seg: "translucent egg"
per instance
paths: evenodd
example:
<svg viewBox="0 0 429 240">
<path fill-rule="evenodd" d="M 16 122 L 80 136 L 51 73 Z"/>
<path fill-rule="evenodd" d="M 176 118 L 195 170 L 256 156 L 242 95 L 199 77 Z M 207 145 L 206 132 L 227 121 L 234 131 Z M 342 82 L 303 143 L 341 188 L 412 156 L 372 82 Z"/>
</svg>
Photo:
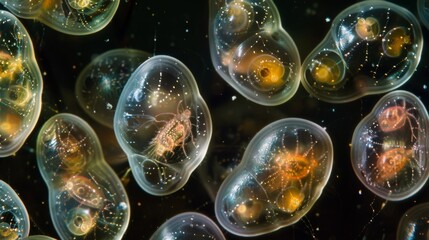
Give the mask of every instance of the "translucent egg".
<svg viewBox="0 0 429 240">
<path fill-rule="evenodd" d="M 30 227 L 30 223 L 29 216 L 25 207 L 23 203 L 19 197 L 13 189 L 4 181 L 0 180 L 0 239 L 8 240 L 12 240 L 24 238 L 29 235 Z"/>
<path fill-rule="evenodd" d="M 407 210 L 402 216 L 398 225 L 397 229 L 397 233 L 396 240 L 427 240 L 429 237 L 429 204 L 427 201 L 426 203 L 422 203 L 414 206 Z"/>
<path fill-rule="evenodd" d="M 399 87 L 409 80 L 419 63 L 423 46 L 423 38 L 419 22 L 413 14 L 406 9 L 387 1 L 369 0 L 357 3 L 344 10 L 334 19 L 330 30 L 322 41 L 305 59 L 302 66 L 303 75 L 302 82 L 305 89 L 313 96 L 323 101 L 335 103 L 349 102 L 366 95 L 384 93 Z"/>
<path fill-rule="evenodd" d="M 296 46 L 292 39 L 285 31 L 280 24 L 281 20 L 276 7 L 271 0 L 266 1 L 262 0 L 248 1 L 232 0 L 232 1 L 210 0 L 209 36 L 211 56 L 214 67 L 220 76 L 242 95 L 252 101 L 262 105 L 278 105 L 287 101 L 295 94 L 298 88 L 300 79 L 300 57 Z"/>
<path fill-rule="evenodd" d="M 54 226 L 61 239 L 121 239 L 128 226 L 130 215 L 129 201 L 124 188 L 119 178 L 109 165 L 105 162 L 99 141 L 94 131 L 84 120 L 72 114 L 60 113 L 49 119 L 42 127 L 38 135 L 36 151 L 39 170 L 48 187 L 49 193 L 49 208 Z"/>
<path fill-rule="evenodd" d="M 405 199 L 411 196 L 421 189 L 428 179 L 429 174 L 428 167 L 429 167 L 428 154 L 429 139 L 427 133 L 429 130 L 429 116 L 424 105 L 416 96 L 409 92 L 397 90 L 387 94 L 379 100 L 372 110 L 358 125 L 354 130 L 351 148 L 351 153 L 352 165 L 355 172 L 360 181 L 371 191 L 375 194 L 385 199 L 397 201 Z"/>
<path fill-rule="evenodd" d="M 153 195 L 165 195 L 175 192 L 185 185 L 190 175 L 202 161 L 207 151 L 212 132 L 211 116 L 207 106 L 200 94 L 195 80 L 192 74 L 184 64 L 172 57 L 160 55 L 151 58 L 143 63 L 132 75 L 128 81 L 120 97 L 114 117 L 114 126 L 115 134 L 121 147 L 127 155 L 134 177 L 142 189 Z"/>
<path fill-rule="evenodd" d="M 97 32 L 104 28 L 112 19 L 118 8 L 120 0 L 0 0 L 1 3 L 15 15 L 22 18 L 31 19 L 35 19 L 60 32 L 73 35 L 85 35 Z"/>
<path fill-rule="evenodd" d="M 129 77 L 139 65 L 151 56 L 147 53 L 139 50 L 125 49 L 116 49 L 108 51 L 96 57 L 82 70 L 77 79 L 75 89 L 77 99 L 80 106 L 88 115 L 101 124 L 113 129 L 113 119 L 119 97 Z"/>
<path fill-rule="evenodd" d="M 210 197 L 210 199 L 214 202 L 218 191 L 221 184 L 225 179 L 241 161 L 245 149 L 248 144 L 250 139 L 261 129 L 268 124 L 272 122 L 272 119 L 280 119 L 285 117 L 285 111 L 275 108 L 268 108 L 262 105 L 255 105 L 251 107 L 242 107 L 242 101 L 228 101 L 223 104 L 217 104 L 217 108 L 211 111 L 212 116 L 216 116 L 217 122 L 217 128 L 213 128 L 213 139 L 220 139 L 221 142 L 212 141 L 205 158 L 197 170 L 200 180 Z"/>
<path fill-rule="evenodd" d="M 216 223 L 206 216 L 202 214 L 194 212 L 186 212 L 177 215 L 169 219 L 163 224 L 159 227 L 157 231 L 151 236 L 151 240 L 165 239 L 186 240 L 194 239 L 202 240 L 206 239 L 213 240 L 226 240 L 222 232 L 216 224 Z"/>
<path fill-rule="evenodd" d="M 42 102 L 41 101 L 43 82 L 41 74 L 35 57 L 31 39 L 22 23 L 14 16 L 8 12 L 4 11 L 0 11 L 0 26 L 1 30 L 0 55 L 0 157 L 6 157 L 14 154 L 20 149 L 34 128 L 40 115 Z"/>
<path fill-rule="evenodd" d="M 222 227 L 234 234 L 241 236 L 253 236 L 268 233 L 293 224 L 300 220 L 311 208 L 321 194 L 327 182 L 331 172 L 333 161 L 333 147 L 330 137 L 324 129 L 315 123 L 300 118 L 286 118 L 270 124 L 263 128 L 251 141 L 247 147 L 241 162 L 225 180 L 218 191 L 215 203 L 215 214 Z"/>
</svg>

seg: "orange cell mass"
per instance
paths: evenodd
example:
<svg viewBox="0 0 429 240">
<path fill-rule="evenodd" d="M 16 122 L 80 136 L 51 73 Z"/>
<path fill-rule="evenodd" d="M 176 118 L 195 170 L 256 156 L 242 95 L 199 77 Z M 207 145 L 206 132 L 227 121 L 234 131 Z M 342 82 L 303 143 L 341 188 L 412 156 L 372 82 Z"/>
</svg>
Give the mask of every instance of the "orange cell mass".
<svg viewBox="0 0 429 240">
<path fill-rule="evenodd" d="M 402 148 L 394 148 L 384 152 L 377 160 L 376 165 L 377 172 L 376 175 L 376 182 L 382 182 L 391 180 L 401 172 L 413 156 L 413 151 Z"/>
</svg>

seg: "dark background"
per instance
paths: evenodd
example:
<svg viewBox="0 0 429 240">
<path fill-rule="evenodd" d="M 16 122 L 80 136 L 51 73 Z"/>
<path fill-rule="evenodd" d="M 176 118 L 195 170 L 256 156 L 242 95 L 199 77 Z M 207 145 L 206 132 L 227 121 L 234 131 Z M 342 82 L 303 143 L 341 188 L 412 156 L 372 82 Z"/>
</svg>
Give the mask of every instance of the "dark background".
<svg viewBox="0 0 429 240">
<path fill-rule="evenodd" d="M 106 139 L 103 146 L 108 160 L 121 178 L 128 167 L 124 154 L 119 151 L 114 154 L 108 151 L 115 148 L 113 132 L 90 119 L 77 105 L 74 92 L 75 81 L 81 70 L 96 56 L 111 49 L 127 47 L 143 50 L 154 55 L 167 54 L 179 59 L 191 70 L 197 81 L 201 94 L 206 101 L 212 113 L 213 125 L 213 135 L 206 160 L 234 157 L 239 159 L 247 144 L 257 131 L 269 123 L 285 117 L 298 117 L 310 120 L 326 128 L 332 139 L 335 151 L 333 169 L 329 180 L 320 198 L 306 216 L 297 223 L 269 234 L 247 239 L 394 239 L 399 219 L 406 210 L 416 204 L 429 201 L 428 183 L 416 194 L 408 199 L 397 202 L 388 202 L 374 195 L 361 184 L 355 175 L 351 166 L 349 146 L 354 128 L 364 116 L 368 114 L 381 95 L 366 96 L 350 103 L 336 104 L 321 102 L 309 96 L 302 86 L 290 101 L 275 107 L 265 107 L 246 100 L 214 72 L 210 59 L 208 35 L 208 1 L 121 0 L 119 8 L 111 23 L 102 31 L 86 36 L 71 36 L 55 31 L 35 20 L 21 20 L 32 38 L 38 63 L 44 78 L 44 88 L 42 113 L 35 129 L 21 150 L 14 155 L 0 160 L 0 178 L 10 184 L 17 192 L 26 206 L 31 219 L 30 235 L 43 234 L 58 238 L 50 218 L 48 206 L 48 190 L 38 170 L 35 153 L 35 140 L 40 128 L 47 119 L 59 112 L 67 112 L 76 114 L 88 121 L 97 132 L 100 139 Z M 125 187 L 129 195 L 131 207 L 131 220 L 124 239 L 148 239 L 157 228 L 169 218 L 184 211 L 196 211 L 205 214 L 217 222 L 213 212 L 214 204 L 198 173 L 194 171 L 184 188 L 173 194 L 163 197 L 152 196 L 144 192 L 131 177 Z M 295 1 L 289 0 L 275 0 L 284 28 L 294 40 L 299 50 L 302 61 L 325 36 L 331 24 L 326 18 L 334 19 L 337 14 L 356 1 L 318 0 Z M 422 58 L 417 70 L 410 80 L 400 88 L 411 92 L 420 97 L 428 108 L 429 103 L 428 82 L 428 51 L 424 46 Z M 392 2 L 406 7 L 417 16 L 416 1 L 396 0 Z M 240 238 L 223 230 L 227 240 Z M 422 26 L 424 38 L 429 40 L 428 29 Z"/>
</svg>

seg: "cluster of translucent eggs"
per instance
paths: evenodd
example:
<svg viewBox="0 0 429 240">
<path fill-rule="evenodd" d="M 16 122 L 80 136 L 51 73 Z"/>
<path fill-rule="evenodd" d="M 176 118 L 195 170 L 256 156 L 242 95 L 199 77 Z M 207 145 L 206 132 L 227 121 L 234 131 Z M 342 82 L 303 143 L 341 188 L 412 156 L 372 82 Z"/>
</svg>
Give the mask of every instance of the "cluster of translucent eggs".
<svg viewBox="0 0 429 240">
<path fill-rule="evenodd" d="M 411 12 L 395 4 L 383 1 L 364 1 L 348 7 L 335 18 L 324 40 L 301 63 L 297 46 L 282 26 L 278 10 L 272 0 L 209 0 L 209 38 L 211 59 L 216 72 L 238 92 L 251 101 L 266 106 L 280 105 L 292 98 L 301 83 L 311 96 L 330 103 L 350 102 L 366 95 L 387 93 L 356 127 L 351 142 L 351 163 L 358 179 L 374 194 L 387 200 L 399 201 L 410 197 L 421 189 L 429 177 L 429 116 L 424 105 L 417 96 L 407 91 L 395 90 L 411 78 L 419 63 L 423 47 L 422 31 L 418 20 Z M 198 88 L 197 79 L 179 59 L 164 55 L 155 56 L 138 50 L 123 48 L 109 51 L 99 56 L 86 66 L 77 78 L 75 92 L 80 107 L 97 122 L 113 130 L 118 143 L 126 155 L 135 180 L 144 191 L 154 196 L 165 196 L 181 190 L 205 157 L 212 137 L 213 125 L 210 111 Z M 219 224 L 230 233 L 240 236 L 262 235 L 296 223 L 306 215 L 321 195 L 329 179 L 334 161 L 334 147 L 330 137 L 323 127 L 306 119 L 289 117 L 268 124 L 253 137 L 240 160 L 229 173 L 219 174 L 214 194 L 214 213 Z M 116 173 L 105 160 L 99 139 L 90 125 L 78 116 L 60 112 L 44 123 L 37 136 L 36 151 L 38 167 L 49 191 L 49 206 L 52 222 L 61 239 L 122 239 L 130 221 L 131 210 L 126 190 Z M 104 28 L 113 17 L 120 0 L 40 0 L 36 1 L 0 0 L 11 13 L 0 10 L 0 157 L 7 157 L 19 151 L 35 126 L 41 111 L 42 78 L 28 33 L 17 17 L 35 19 L 58 31 L 74 35 L 91 34 Z M 153 234 L 152 239 L 225 239 L 221 230 L 213 220 L 199 213 L 189 212 L 172 217 Z M 8 184 L 0 180 L 0 239 L 51 239 L 45 236 L 29 236 L 29 218 L 23 202 Z M 429 213 L 427 204 L 422 204 L 406 212 L 398 227 L 397 239 L 409 239 L 408 234 L 421 231 L 427 234 Z M 419 13 L 425 26 L 429 17 L 427 2 L 418 0 Z"/>
</svg>

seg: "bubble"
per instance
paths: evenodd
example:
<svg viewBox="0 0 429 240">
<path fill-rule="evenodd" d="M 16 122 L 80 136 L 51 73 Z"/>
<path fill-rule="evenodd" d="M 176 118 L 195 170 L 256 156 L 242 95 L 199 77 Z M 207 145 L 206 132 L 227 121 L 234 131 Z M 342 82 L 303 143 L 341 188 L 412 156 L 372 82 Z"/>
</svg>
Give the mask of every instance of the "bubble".
<svg viewBox="0 0 429 240">
<path fill-rule="evenodd" d="M 419 17 L 424 26 L 429 29 L 429 1 L 427 0 L 417 0 L 417 8 Z"/>
<path fill-rule="evenodd" d="M 313 86 L 323 91 L 334 91 L 339 88 L 343 86 L 345 82 L 344 77 L 345 73 L 342 58 L 336 53 L 332 51 L 324 51 L 314 58 L 309 67 L 309 71 L 311 75 L 319 84 Z"/>
<path fill-rule="evenodd" d="M 315 123 L 300 118 L 284 118 L 268 125 L 258 132 L 248 145 L 240 163 L 226 179 L 222 184 L 217 195 L 215 203 L 215 213 L 220 224 L 231 233 L 242 236 L 253 236 L 272 232 L 280 228 L 291 225 L 298 221 L 308 212 L 319 197 L 330 175 L 333 162 L 333 148 L 331 140 L 325 130 Z"/>
<path fill-rule="evenodd" d="M 61 239 L 120 239 L 124 234 L 128 226 L 130 215 L 130 209 L 124 205 L 129 206 L 128 198 L 121 181 L 104 159 L 99 141 L 94 131 L 84 120 L 72 114 L 60 113 L 49 119 L 42 127 L 38 135 L 36 153 L 40 172 L 48 187 L 49 193 L 49 206 L 52 220 L 55 228 Z"/>
<path fill-rule="evenodd" d="M 427 240 L 429 236 L 429 223 L 428 225 L 429 217 L 429 204 L 428 202 L 422 203 L 414 206 L 409 209 L 404 213 L 399 222 L 397 230 L 397 234 L 396 239 L 399 240 Z"/>
<path fill-rule="evenodd" d="M 85 35 L 94 33 L 102 29 L 111 21 L 117 10 L 120 1 L 116 0 L 32 0 L 0 0 L 1 3 L 16 16 L 27 19 L 35 19 L 41 22 L 55 30 L 64 33 L 72 35 Z"/>
<path fill-rule="evenodd" d="M 67 0 L 71 8 L 78 10 L 84 10 L 85 8 L 89 8 L 92 3 L 92 0 Z"/>
<path fill-rule="evenodd" d="M 165 195 L 175 192 L 185 185 L 190 175 L 201 162 L 207 151 L 212 132 L 211 117 L 207 106 L 200 94 L 195 80 L 192 74 L 184 64 L 172 57 L 160 55 L 153 57 L 146 61 L 132 74 L 123 91 L 118 102 L 114 118 L 114 126 L 115 134 L 121 147 L 127 155 L 134 177 L 142 189 L 153 195 Z"/>
<path fill-rule="evenodd" d="M 0 26 L 1 30 L 0 55 L 0 157 L 6 157 L 14 154 L 20 149 L 34 128 L 41 112 L 41 99 L 43 84 L 42 76 L 35 58 L 31 39 L 22 23 L 13 15 L 5 11 L 0 11 Z"/>
<path fill-rule="evenodd" d="M 272 1 L 257 0 L 253 1 L 242 1 L 236 0 L 226 1 L 215 0 L 210 2 L 209 37 L 212 63 L 218 74 L 236 90 L 250 100 L 262 105 L 278 105 L 287 101 L 295 94 L 298 88 L 300 79 L 300 57 L 296 46 L 292 39 L 281 26 L 281 20 L 276 7 Z"/>
<path fill-rule="evenodd" d="M 29 217 L 26 209 L 23 203 L 19 197 L 13 189 L 4 181 L 0 180 L 0 239 L 9 240 L 20 239 L 29 236 L 30 226 Z"/>
<path fill-rule="evenodd" d="M 81 108 L 91 117 L 99 123 L 113 129 L 113 118 L 117 102 L 125 84 L 132 73 L 139 65 L 151 56 L 147 53 L 139 50 L 122 48 L 124 49 L 116 49 L 108 51 L 96 57 L 82 70 L 77 79 L 75 88 L 77 100 Z"/>
<path fill-rule="evenodd" d="M 410 44 L 411 39 L 406 30 L 402 27 L 398 27 L 390 30 L 383 39 L 383 50 L 386 55 L 393 58 L 401 56 L 403 50 L 407 49 L 406 48 L 405 46 Z"/>
<path fill-rule="evenodd" d="M 362 39 L 372 41 L 370 40 L 375 40 L 379 34 L 380 30 L 380 25 L 377 19 L 376 19 L 372 17 L 362 18 L 364 17 L 359 17 L 356 24 L 355 29 L 356 34 Z"/>
<path fill-rule="evenodd" d="M 72 209 L 67 213 L 66 220 L 65 218 L 66 225 L 70 233 L 75 236 L 82 236 L 86 235 L 93 229 L 96 224 L 95 215 L 91 212 L 92 211 L 88 208 L 77 207 Z"/>
<path fill-rule="evenodd" d="M 178 240 L 197 239 L 201 240 L 205 239 L 218 240 L 226 240 L 222 232 L 216 224 L 216 223 L 206 216 L 202 214 L 195 212 L 186 212 L 177 215 L 169 219 L 163 224 L 159 227 L 157 231 L 151 236 L 150 240 L 165 239 L 174 239 Z"/>
<path fill-rule="evenodd" d="M 335 103 L 349 102 L 366 95 L 384 93 L 395 89 L 407 82 L 415 71 L 421 56 L 423 45 L 423 40 L 420 25 L 415 16 L 406 9 L 392 3 L 384 1 L 363 1 L 349 7 L 341 12 L 332 23 L 331 29 L 323 40 L 306 58 L 303 63 L 303 76 L 302 83 L 304 87 L 310 94 L 323 101 Z"/>
<path fill-rule="evenodd" d="M 416 96 L 409 92 L 397 90 L 386 95 L 377 102 L 373 109 L 358 125 L 354 131 L 351 148 L 351 156 L 353 169 L 361 182 L 371 191 L 375 194 L 385 199 L 396 201 L 405 199 L 413 195 L 421 189 L 427 180 L 429 174 L 428 170 L 429 164 L 427 147 L 429 143 L 429 139 L 426 134 L 429 129 L 429 116 L 423 104 Z"/>
</svg>

